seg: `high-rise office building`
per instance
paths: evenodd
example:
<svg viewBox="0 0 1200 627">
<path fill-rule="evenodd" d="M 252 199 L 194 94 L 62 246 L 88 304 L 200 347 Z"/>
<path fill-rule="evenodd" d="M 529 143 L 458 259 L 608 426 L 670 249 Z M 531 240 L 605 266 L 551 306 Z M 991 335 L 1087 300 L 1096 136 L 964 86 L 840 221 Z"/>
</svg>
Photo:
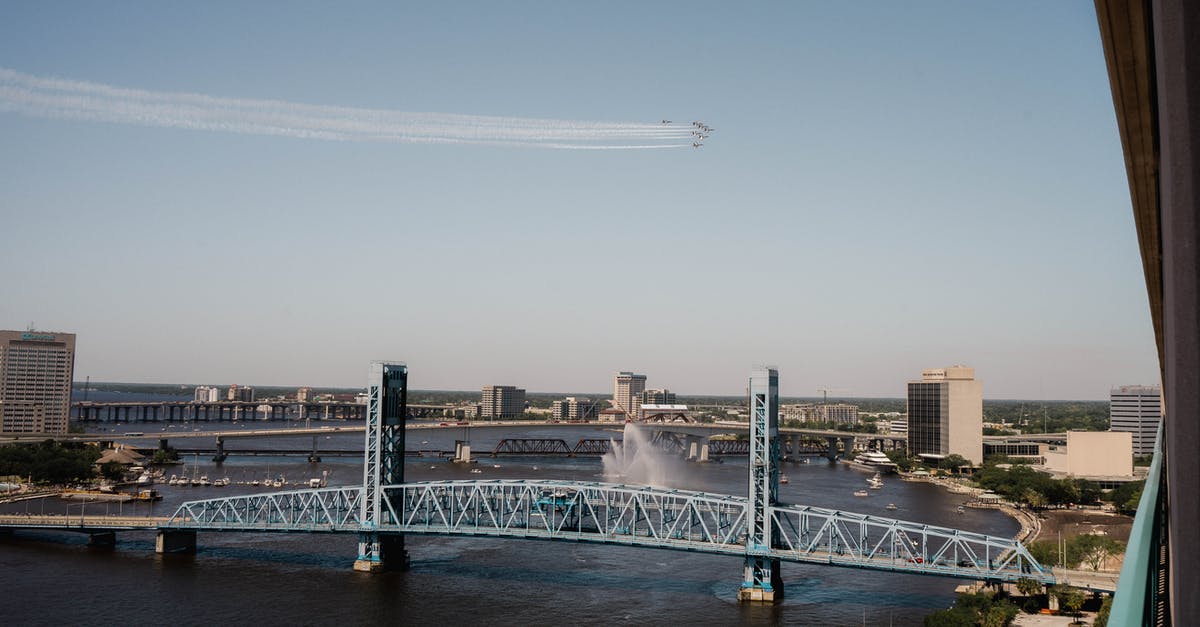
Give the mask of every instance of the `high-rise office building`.
<svg viewBox="0 0 1200 627">
<path fill-rule="evenodd" d="M 489 385 L 482 388 L 482 397 L 480 409 L 480 415 L 484 418 L 515 418 L 521 416 L 525 410 L 525 390 L 514 386 L 500 385 Z"/>
<path fill-rule="evenodd" d="M 308 386 L 303 386 L 298 388 L 296 396 L 297 402 L 303 403 L 314 400 L 314 395 L 313 388 Z"/>
<path fill-rule="evenodd" d="M 1134 455 L 1148 455 L 1153 453 L 1155 443 L 1159 426 L 1162 420 L 1161 401 L 1161 386 L 1129 385 L 1112 388 L 1110 392 L 1110 431 L 1130 432 L 1132 436 Z"/>
<path fill-rule="evenodd" d="M 55 332 L 29 331 L 0 331 L 0 433 L 66 433 L 69 419 L 75 350 L 75 334 Z"/>
<path fill-rule="evenodd" d="M 909 382 L 907 393 L 909 450 L 912 455 L 946 456 L 956 453 L 976 465 L 982 464 L 982 384 L 974 378 L 974 368 L 957 366 L 947 368 L 922 370 L 922 380 Z"/>
<path fill-rule="evenodd" d="M 646 375 L 623 371 L 616 374 L 614 380 L 614 390 L 613 401 L 617 410 L 625 413 L 627 418 L 638 419 L 638 409 L 641 403 L 641 396 L 646 388 Z"/>
</svg>

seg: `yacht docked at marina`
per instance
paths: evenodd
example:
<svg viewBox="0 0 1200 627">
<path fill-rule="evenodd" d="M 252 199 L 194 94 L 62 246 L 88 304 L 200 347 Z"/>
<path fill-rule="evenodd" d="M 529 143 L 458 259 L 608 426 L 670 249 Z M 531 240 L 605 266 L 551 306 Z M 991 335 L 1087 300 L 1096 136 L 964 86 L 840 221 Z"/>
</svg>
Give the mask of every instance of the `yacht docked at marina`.
<svg viewBox="0 0 1200 627">
<path fill-rule="evenodd" d="M 884 453 L 876 451 L 866 451 L 861 453 L 852 460 L 846 461 L 847 464 L 853 467 L 880 473 L 891 473 L 896 471 L 897 467 Z"/>
</svg>

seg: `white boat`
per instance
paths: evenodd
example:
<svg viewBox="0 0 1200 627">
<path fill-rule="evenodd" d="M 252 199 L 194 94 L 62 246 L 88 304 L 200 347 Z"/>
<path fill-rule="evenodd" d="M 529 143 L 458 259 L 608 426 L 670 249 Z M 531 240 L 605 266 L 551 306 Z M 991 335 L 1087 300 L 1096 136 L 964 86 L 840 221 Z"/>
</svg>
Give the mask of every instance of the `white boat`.
<svg viewBox="0 0 1200 627">
<path fill-rule="evenodd" d="M 876 451 L 866 451 L 861 453 L 852 460 L 845 462 L 850 466 L 862 469 L 874 471 L 877 473 L 888 473 L 895 472 L 896 466 L 884 453 Z"/>
<path fill-rule="evenodd" d="M 896 505 L 893 503 L 889 503 L 885 508 L 885 509 L 890 510 L 894 510 L 898 509 Z"/>
<path fill-rule="evenodd" d="M 869 493 L 865 490 L 858 490 L 853 493 L 854 496 L 859 497 L 865 497 L 869 496 Z"/>
<path fill-rule="evenodd" d="M 207 475 L 203 475 L 205 476 L 201 476 L 197 484 L 195 485 L 204 486 L 208 486 L 212 485 L 210 480 L 208 479 Z"/>
<path fill-rule="evenodd" d="M 174 486 L 179 484 L 179 479 L 176 474 L 172 474 L 169 479 L 167 483 L 168 483 L 168 485 Z"/>
<path fill-rule="evenodd" d="M 788 476 L 785 474 L 781 474 L 779 478 L 779 483 L 782 484 L 788 484 L 790 480 Z"/>
</svg>

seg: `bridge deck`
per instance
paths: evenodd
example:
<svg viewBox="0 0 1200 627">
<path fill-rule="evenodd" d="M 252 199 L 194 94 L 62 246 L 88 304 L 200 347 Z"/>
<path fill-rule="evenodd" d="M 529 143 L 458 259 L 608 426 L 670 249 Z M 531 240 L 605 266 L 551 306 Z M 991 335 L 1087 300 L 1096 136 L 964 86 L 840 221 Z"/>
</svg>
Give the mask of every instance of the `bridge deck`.
<svg viewBox="0 0 1200 627">
<path fill-rule="evenodd" d="M 746 498 L 682 490 L 588 482 L 514 480 L 418 482 L 385 487 L 390 498 L 386 523 L 376 528 L 361 524 L 359 516 L 364 491 L 359 486 L 286 491 L 184 502 L 171 517 L 104 516 L 0 515 L 0 529 L 56 529 L 90 533 L 127 530 L 168 530 L 336 533 L 387 532 L 422 535 L 449 535 L 570 541 L 676 550 L 733 556 L 760 555 L 791 562 L 993 581 L 1014 581 L 1025 577 L 1048 583 L 1060 582 L 1095 590 L 1112 591 L 1116 583 L 1114 574 L 1044 569 L 1015 540 L 891 519 L 797 505 L 780 505 L 770 508 L 774 535 L 771 548 L 745 546 Z"/>
</svg>

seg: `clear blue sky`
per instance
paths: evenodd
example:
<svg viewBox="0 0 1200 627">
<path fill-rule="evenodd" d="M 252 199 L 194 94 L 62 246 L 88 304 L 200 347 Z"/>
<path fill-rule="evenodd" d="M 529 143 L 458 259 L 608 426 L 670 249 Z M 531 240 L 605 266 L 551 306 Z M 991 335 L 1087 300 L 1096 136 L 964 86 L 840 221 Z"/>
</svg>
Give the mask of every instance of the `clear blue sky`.
<svg viewBox="0 0 1200 627">
<path fill-rule="evenodd" d="M 1122 158 L 1092 2 L 610 3 L 556 1 L 509 3 L 305 3 L 0 3 L 0 69 L 151 91 L 388 110 L 626 122 L 705 120 L 717 130 L 702 150 L 617 151 L 336 141 L 63 119 L 0 110 L 0 328 L 37 327 L 78 333 L 77 380 L 361 386 L 372 358 L 407 360 L 416 388 L 475 389 L 484 384 L 517 384 L 533 391 L 605 391 L 617 369 L 645 372 L 651 385 L 688 393 L 740 393 L 754 364 L 777 365 L 785 395 L 814 395 L 824 385 L 858 396 L 898 396 L 922 368 L 971 364 L 991 398 L 1106 398 L 1110 385 L 1157 382 L 1157 367 Z"/>
</svg>

